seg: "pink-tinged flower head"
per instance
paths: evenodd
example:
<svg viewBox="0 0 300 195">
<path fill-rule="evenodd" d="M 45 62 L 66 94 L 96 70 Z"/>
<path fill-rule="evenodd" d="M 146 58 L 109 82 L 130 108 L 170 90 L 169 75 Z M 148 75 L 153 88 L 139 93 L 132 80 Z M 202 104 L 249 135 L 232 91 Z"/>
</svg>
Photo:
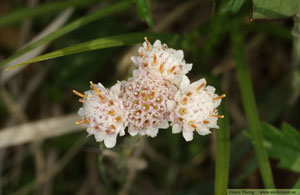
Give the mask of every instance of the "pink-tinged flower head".
<svg viewBox="0 0 300 195">
<path fill-rule="evenodd" d="M 223 115 L 218 115 L 217 107 L 221 104 L 221 99 L 225 97 L 225 94 L 218 96 L 215 92 L 215 88 L 206 85 L 205 79 L 201 79 L 191 84 L 187 77 L 183 77 L 180 87 L 180 90 L 176 93 L 175 98 L 177 105 L 172 105 L 168 107 L 173 110 L 171 114 L 172 128 L 173 133 L 178 133 L 183 131 L 183 135 L 186 141 L 191 141 L 193 138 L 193 132 L 196 131 L 201 135 L 205 135 L 211 133 L 209 128 L 219 128 L 217 124 L 217 118 L 223 118 Z"/>
<path fill-rule="evenodd" d="M 153 74 L 158 75 L 164 79 L 169 81 L 177 85 L 179 84 L 183 76 L 189 72 L 192 68 L 192 64 L 187 64 L 184 59 L 184 55 L 182 50 L 175 50 L 171 48 L 168 48 L 166 44 L 161 44 L 161 40 L 156 40 L 152 46 L 147 39 L 146 37 L 143 46 L 138 49 L 139 56 L 134 56 L 131 58 L 134 64 L 145 71 L 150 72 Z"/>
<path fill-rule="evenodd" d="M 124 81 L 121 88 L 121 92 L 120 97 L 122 100 L 125 107 L 128 111 L 128 132 L 133 136 L 137 134 L 146 135 L 153 137 L 157 135 L 159 128 L 165 129 L 169 127 L 168 121 L 169 119 L 169 112 L 167 108 L 167 102 L 172 101 L 174 97 L 176 90 L 175 86 L 171 83 L 156 76 L 140 70 L 135 70 L 133 78 L 128 79 L 128 83 Z"/>
<path fill-rule="evenodd" d="M 92 90 L 87 91 L 83 94 L 80 93 L 74 90 L 73 92 L 83 98 L 79 101 L 83 103 L 83 107 L 79 109 L 78 114 L 84 119 L 81 121 L 75 123 L 77 124 L 86 123 L 88 126 L 87 131 L 90 135 L 94 135 L 97 141 L 104 141 L 105 146 L 109 148 L 114 147 L 116 143 L 117 135 L 121 136 L 125 134 L 124 130 L 127 125 L 127 112 L 118 96 L 120 92 L 120 83 L 118 83 L 111 88 L 110 90 L 103 87 L 103 85 L 99 83 L 98 84 L 94 84 L 90 82 Z"/>
</svg>

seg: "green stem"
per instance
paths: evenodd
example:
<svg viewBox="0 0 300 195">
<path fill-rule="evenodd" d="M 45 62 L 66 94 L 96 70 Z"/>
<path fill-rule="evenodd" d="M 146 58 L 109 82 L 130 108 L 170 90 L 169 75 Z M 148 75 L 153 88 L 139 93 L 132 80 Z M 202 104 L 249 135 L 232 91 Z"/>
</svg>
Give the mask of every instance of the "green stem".
<svg viewBox="0 0 300 195">
<path fill-rule="evenodd" d="M 224 113 L 225 117 L 224 119 L 219 120 L 220 129 L 218 131 L 217 129 L 216 138 L 216 163 L 215 167 L 216 171 L 215 176 L 215 194 L 218 195 L 222 195 L 227 193 L 228 183 L 229 171 L 230 149 L 230 132 L 229 117 L 227 113 L 226 104 L 224 104 L 221 108 L 222 113 Z"/>
<path fill-rule="evenodd" d="M 294 92 L 291 97 L 290 100 L 291 105 L 295 104 L 299 96 L 300 92 L 300 75 L 299 77 L 300 71 L 300 13 L 298 13 L 294 18 L 294 25 L 291 33 L 293 37 L 293 42 L 292 61 L 292 87 L 293 85 Z"/>
<path fill-rule="evenodd" d="M 231 39 L 233 46 L 233 52 L 236 63 L 237 69 L 237 77 L 242 98 L 242 100 L 248 124 L 254 147 L 255 153 L 257 158 L 260 171 L 265 188 L 275 188 L 274 182 L 273 180 L 272 173 L 265 148 L 263 144 L 263 140 L 262 129 L 259 118 L 255 101 L 251 80 L 250 72 L 247 63 L 243 42 L 243 38 L 241 33 L 239 29 L 239 24 L 234 23 L 231 32 Z"/>
<path fill-rule="evenodd" d="M 300 13 L 298 13 L 294 18 L 294 26 L 292 30 L 293 42 L 293 48 L 292 59 L 292 63 L 293 67 L 299 70 L 300 66 Z"/>
</svg>

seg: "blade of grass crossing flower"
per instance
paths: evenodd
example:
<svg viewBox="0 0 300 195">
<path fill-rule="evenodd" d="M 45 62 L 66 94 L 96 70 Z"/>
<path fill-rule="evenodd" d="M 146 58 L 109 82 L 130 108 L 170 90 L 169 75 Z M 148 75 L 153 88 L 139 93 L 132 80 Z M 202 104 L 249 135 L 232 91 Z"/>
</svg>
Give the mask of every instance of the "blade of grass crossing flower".
<svg viewBox="0 0 300 195">
<path fill-rule="evenodd" d="M 230 151 L 230 130 L 229 117 L 226 106 L 224 103 L 221 107 L 221 112 L 224 113 L 224 119 L 220 120 L 219 121 L 220 128 L 216 132 L 216 161 L 215 170 L 216 168 L 215 177 L 215 187 L 214 187 L 216 195 L 221 195 L 226 194 L 228 186 L 229 169 Z"/>
<path fill-rule="evenodd" d="M 64 35 L 81 27 L 96 20 L 105 16 L 120 12 L 127 9 L 133 5 L 133 1 L 122 1 L 122 2 L 114 4 L 114 5 L 107 7 L 88 15 L 80 18 L 66 25 L 60 29 L 53 33 L 52 33 L 45 37 L 33 43 L 18 51 L 14 54 L 2 62 L 0 63 L 0 67 L 27 52 L 43 44 L 54 40 Z"/>
<path fill-rule="evenodd" d="M 73 45 L 62 49 L 39 56 L 32 59 L 16 65 L 7 68 L 4 70 L 10 70 L 15 68 L 21 66 L 37 62 L 55 58 L 73 54 L 85 52 L 100 49 L 115 47 L 121 46 L 128 45 L 141 42 L 144 38 L 144 37 L 148 37 L 149 40 L 159 38 L 163 40 L 171 40 L 169 39 L 175 36 L 171 36 L 168 34 L 146 33 L 131 33 L 133 34 L 129 34 L 107 37 L 94 40 L 78 44 Z"/>
<path fill-rule="evenodd" d="M 96 2 L 100 0 L 83 0 L 85 1 L 79 0 L 69 0 L 71 1 L 61 2 L 53 2 L 45 4 L 31 8 L 23 8 L 19 10 L 12 12 L 0 17 L 0 27 L 20 21 L 24 20 L 28 18 L 36 17 L 42 15 L 48 14 L 52 14 L 60 10 L 64 9 L 68 7 L 77 7 L 91 4 Z"/>
<path fill-rule="evenodd" d="M 246 58 L 242 35 L 239 29 L 239 23 L 234 23 L 231 29 L 231 39 L 233 46 L 233 52 L 237 68 L 237 77 L 242 98 L 243 106 L 245 111 L 249 129 L 251 135 L 254 147 L 255 153 L 257 158 L 260 171 L 265 188 L 275 188 L 271 170 L 266 150 L 263 144 L 263 136 L 256 105 L 253 91 L 252 87 L 250 74 Z"/>
</svg>

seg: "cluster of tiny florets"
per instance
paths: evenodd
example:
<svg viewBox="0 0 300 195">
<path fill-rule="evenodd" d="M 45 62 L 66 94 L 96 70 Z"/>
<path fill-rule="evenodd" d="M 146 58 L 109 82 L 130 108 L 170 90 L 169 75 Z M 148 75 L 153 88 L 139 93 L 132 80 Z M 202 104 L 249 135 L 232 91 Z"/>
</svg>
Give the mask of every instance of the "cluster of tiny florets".
<svg viewBox="0 0 300 195">
<path fill-rule="evenodd" d="M 169 81 L 164 80 L 159 77 L 150 74 L 146 72 L 137 70 L 138 71 L 134 71 L 134 76 L 124 83 L 121 90 L 120 97 L 122 101 L 124 106 L 128 112 L 128 131 L 130 135 L 137 135 L 135 134 L 148 135 L 154 138 L 157 134 L 159 129 L 165 129 L 169 127 L 169 123 L 168 122 L 170 113 L 167 108 L 167 103 L 174 100 L 174 96 L 177 90 Z"/>
<path fill-rule="evenodd" d="M 180 83 L 182 76 L 188 73 L 192 68 L 192 64 L 187 64 L 184 59 L 184 55 L 182 50 L 175 50 L 171 48 L 168 48 L 166 44 L 161 44 L 161 40 L 156 40 L 152 46 L 148 41 L 144 42 L 143 47 L 140 47 L 138 51 L 139 55 L 131 57 L 133 63 L 139 67 L 139 69 L 149 72 L 173 83 L 177 85 Z"/>
<path fill-rule="evenodd" d="M 152 46 L 146 37 L 143 46 L 139 48 L 138 55 L 131 58 L 134 64 L 139 68 L 133 72 L 133 77 L 126 81 L 118 82 L 109 89 L 104 88 L 101 84 L 94 84 L 90 81 L 91 89 L 82 94 L 74 90 L 73 92 L 83 99 L 78 100 L 83 103 L 83 107 L 79 110 L 78 114 L 82 117 L 82 121 L 75 122 L 78 124 L 87 123 L 87 130 L 90 135 L 94 135 L 97 141 L 104 141 L 105 146 L 110 148 L 115 146 L 118 135 L 123 136 L 125 133 L 125 128 L 128 127 L 128 133 L 132 136 L 139 134 L 153 137 L 157 136 L 159 129 L 167 129 L 171 124 L 173 133 L 177 133 L 182 132 L 185 140 L 192 141 L 194 131 L 201 135 L 205 135 L 211 133 L 210 128 L 218 128 L 217 121 L 218 118 L 223 118 L 223 115 L 218 115 L 217 109 L 225 95 L 218 96 L 215 92 L 215 88 L 206 85 L 205 79 L 201 79 L 193 83 L 190 82 L 186 75 L 192 69 L 192 64 L 187 64 L 184 59 L 183 51 L 169 48 L 157 39 Z"/>
</svg>

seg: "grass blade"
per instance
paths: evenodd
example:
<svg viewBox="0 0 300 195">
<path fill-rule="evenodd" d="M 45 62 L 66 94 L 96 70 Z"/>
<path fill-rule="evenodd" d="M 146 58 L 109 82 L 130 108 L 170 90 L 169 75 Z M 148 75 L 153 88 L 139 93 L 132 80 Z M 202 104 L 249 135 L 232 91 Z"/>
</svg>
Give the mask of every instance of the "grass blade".
<svg viewBox="0 0 300 195">
<path fill-rule="evenodd" d="M 86 5 L 97 2 L 99 0 L 84 0 L 86 1 L 78 0 L 69 0 L 71 1 L 61 2 L 53 2 L 45 4 L 31 8 L 23 8 L 19 10 L 12 12 L 0 17 L 0 27 L 30 18 L 36 17 L 40 15 L 50 14 L 66 8 L 69 7 L 77 7 Z"/>
<path fill-rule="evenodd" d="M 227 193 L 229 175 L 229 171 L 230 149 L 230 131 L 229 116 L 227 112 L 226 105 L 224 104 L 221 108 L 222 114 L 223 112 L 225 116 L 224 119 L 220 120 L 219 121 L 220 128 L 221 129 L 217 130 L 216 137 L 216 163 L 215 167 L 216 171 L 215 176 L 215 194 L 218 195 L 222 195 Z"/>
<path fill-rule="evenodd" d="M 85 16 L 74 21 L 68 24 L 62 28 L 53 33 L 52 33 L 45 37 L 33 43 L 18 51 L 14 54 L 2 62 L 0 63 L 0 67 L 11 61 L 16 58 L 25 53 L 43 44 L 54 40 L 64 35 L 81 27 L 82 26 L 92 22 L 102 17 L 116 13 L 117 13 L 123 10 L 127 9 L 133 5 L 133 1 L 122 1 L 124 2 L 117 3 L 111 6 L 102 9 L 89 15 Z"/>
<path fill-rule="evenodd" d="M 94 50 L 115 47 L 122 46 L 142 42 L 145 36 L 149 38 L 149 40 L 159 38 L 163 40 L 171 40 L 169 39 L 175 36 L 171 36 L 168 34 L 146 33 L 133 33 L 131 34 L 120 35 L 103 38 L 98 39 L 82 43 L 73 45 L 62 49 L 39 56 L 32 59 L 16 65 L 7 68 L 4 70 L 10 70 L 15 68 L 21 66 L 37 62 L 55 58 L 73 54 L 78 53 Z"/>
<path fill-rule="evenodd" d="M 242 100 L 251 136 L 253 139 L 254 148 L 255 152 L 257 158 L 260 171 L 265 188 L 275 188 L 271 170 L 266 150 L 263 144 L 263 139 L 261 123 L 260 123 L 256 105 L 253 91 L 251 82 L 251 78 L 246 58 L 242 35 L 239 29 L 239 24 L 234 23 L 232 28 L 231 35 L 231 39 L 233 46 L 233 52 L 237 67 L 237 77 L 242 98 Z"/>
<path fill-rule="evenodd" d="M 151 15 L 150 4 L 150 0 L 137 0 L 137 6 L 138 14 L 142 20 L 145 20 L 149 27 L 153 27 L 152 17 Z"/>
</svg>

